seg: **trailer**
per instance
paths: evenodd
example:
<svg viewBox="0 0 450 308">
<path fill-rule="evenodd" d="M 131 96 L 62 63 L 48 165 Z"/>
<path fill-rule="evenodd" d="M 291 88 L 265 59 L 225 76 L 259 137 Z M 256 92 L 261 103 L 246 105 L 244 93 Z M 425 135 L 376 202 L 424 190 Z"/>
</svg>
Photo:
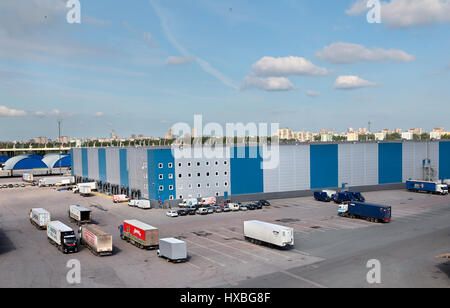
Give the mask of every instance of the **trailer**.
<svg viewBox="0 0 450 308">
<path fill-rule="evenodd" d="M 46 210 L 41 208 L 34 208 L 30 210 L 30 222 L 37 228 L 41 230 L 43 230 L 47 229 L 47 224 L 51 221 L 51 217 L 50 213 Z"/>
<path fill-rule="evenodd" d="M 113 254 L 113 244 L 112 235 L 105 232 L 96 226 L 94 225 L 85 225 L 80 228 L 80 244 L 88 248 L 94 255 L 99 256 L 109 256 Z"/>
<path fill-rule="evenodd" d="M 29 182 L 29 183 L 33 182 L 34 179 L 33 174 L 29 173 L 24 173 L 22 176 L 22 180 L 25 182 Z"/>
<path fill-rule="evenodd" d="M 261 244 L 265 243 L 271 245 L 279 247 L 290 247 L 294 245 L 294 232 L 293 228 L 282 226 L 260 221 L 253 220 L 251 221 L 244 221 L 244 236 L 246 240 L 257 244 Z"/>
<path fill-rule="evenodd" d="M 87 223 L 91 223 L 92 221 L 92 211 L 86 208 L 82 207 L 78 205 L 70 205 L 69 208 L 69 218 L 74 221 L 77 225 L 81 225 Z"/>
<path fill-rule="evenodd" d="M 180 240 L 175 238 L 167 238 L 163 239 L 160 239 L 159 244 L 159 248 L 157 252 L 157 256 L 165 259 L 169 262 L 178 263 L 187 261 L 187 247 L 186 242 Z"/>
<path fill-rule="evenodd" d="M 81 186 L 80 185 L 79 190 L 80 195 L 86 197 L 86 196 L 90 196 L 92 191 L 90 186 Z"/>
<path fill-rule="evenodd" d="M 50 243 L 58 248 L 64 254 L 72 252 L 73 253 L 78 252 L 78 246 L 77 239 L 73 230 L 69 227 L 59 221 L 52 221 L 47 224 L 47 236 Z"/>
<path fill-rule="evenodd" d="M 65 185 L 71 185 L 75 183 L 75 177 L 73 176 L 66 176 L 64 177 L 48 177 L 39 179 L 38 186 L 41 187 L 53 186 L 60 185 L 58 186 Z"/>
<path fill-rule="evenodd" d="M 159 249 L 159 229 L 144 223 L 137 220 L 125 220 L 118 228 L 120 232 L 121 239 L 126 241 L 138 247 L 138 248 L 150 250 L 151 249 Z"/>
<path fill-rule="evenodd" d="M 192 208 L 197 206 L 198 204 L 198 200 L 195 198 L 191 198 L 189 199 L 185 199 L 180 203 L 177 205 L 181 208 Z"/>
<path fill-rule="evenodd" d="M 406 186 L 407 190 L 415 192 L 424 192 L 436 194 L 447 195 L 448 193 L 448 185 L 446 184 L 442 184 L 434 182 L 428 181 L 410 180 L 406 181 Z"/>
<path fill-rule="evenodd" d="M 350 203 L 340 205 L 338 211 L 338 215 L 344 217 L 354 218 L 365 219 L 371 222 L 382 222 L 387 223 L 391 221 L 392 210 L 391 206 L 375 204 L 359 202 L 348 202 Z"/>
<path fill-rule="evenodd" d="M 89 183 L 81 183 L 77 184 L 73 190 L 74 193 L 79 193 L 77 192 L 83 193 L 81 192 L 84 188 L 85 190 L 83 191 L 87 191 L 86 187 L 90 189 L 90 191 L 94 191 L 98 190 L 97 186 L 98 187 L 96 182 L 91 182 Z"/>
<path fill-rule="evenodd" d="M 135 207 L 143 209 L 149 209 L 151 208 L 151 204 L 149 200 L 130 200 L 128 203 L 129 206 L 134 207 Z"/>
</svg>

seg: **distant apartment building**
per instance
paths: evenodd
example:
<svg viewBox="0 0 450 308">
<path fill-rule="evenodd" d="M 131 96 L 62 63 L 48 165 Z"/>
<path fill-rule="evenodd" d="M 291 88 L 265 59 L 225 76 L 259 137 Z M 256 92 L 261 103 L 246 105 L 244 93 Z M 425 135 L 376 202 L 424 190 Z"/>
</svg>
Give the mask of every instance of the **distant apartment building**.
<svg viewBox="0 0 450 308">
<path fill-rule="evenodd" d="M 414 129 L 409 129 L 408 132 L 409 132 L 416 135 L 422 135 L 423 133 L 423 129 L 421 128 L 412 128 Z"/>
<path fill-rule="evenodd" d="M 407 140 L 413 140 L 414 134 L 413 134 L 410 132 L 403 132 L 401 133 L 402 139 Z"/>
<path fill-rule="evenodd" d="M 357 141 L 359 140 L 359 136 L 358 132 L 348 132 L 346 135 L 347 141 Z"/>
<path fill-rule="evenodd" d="M 384 141 L 386 138 L 386 132 L 382 132 L 384 131 L 377 133 L 375 133 L 375 140 L 380 141 Z"/>
<path fill-rule="evenodd" d="M 333 134 L 329 133 L 327 133 L 319 135 L 321 136 L 321 141 L 324 142 L 329 142 L 333 141 Z"/>
<path fill-rule="evenodd" d="M 296 139 L 296 137 L 293 131 L 294 130 L 292 130 L 288 128 L 278 129 L 278 136 L 280 140 L 287 140 Z"/>
</svg>

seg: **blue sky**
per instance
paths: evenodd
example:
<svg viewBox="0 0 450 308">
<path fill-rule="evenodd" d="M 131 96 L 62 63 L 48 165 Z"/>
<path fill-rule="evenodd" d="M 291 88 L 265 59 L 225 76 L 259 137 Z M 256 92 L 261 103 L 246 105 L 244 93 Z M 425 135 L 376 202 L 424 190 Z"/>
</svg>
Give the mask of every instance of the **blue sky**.
<svg viewBox="0 0 450 308">
<path fill-rule="evenodd" d="M 74 137 L 107 137 L 112 128 L 122 137 L 134 134 L 161 136 L 176 122 L 192 123 L 194 114 L 202 114 L 205 122 L 276 122 L 296 130 L 319 130 L 323 127 L 343 131 L 349 126 L 361 127 L 371 120 L 373 129 L 422 127 L 428 129 L 438 126 L 450 127 L 450 51 L 450 2 L 435 0 L 392 0 L 381 3 L 382 24 L 368 24 L 362 1 L 236 0 L 179 0 L 93 1 L 81 0 L 81 24 L 68 24 L 65 17 L 68 11 L 63 0 L 18 0 L 0 4 L 0 140 L 26 139 L 40 136 L 57 137 L 57 118 L 63 118 L 63 134 Z"/>
</svg>

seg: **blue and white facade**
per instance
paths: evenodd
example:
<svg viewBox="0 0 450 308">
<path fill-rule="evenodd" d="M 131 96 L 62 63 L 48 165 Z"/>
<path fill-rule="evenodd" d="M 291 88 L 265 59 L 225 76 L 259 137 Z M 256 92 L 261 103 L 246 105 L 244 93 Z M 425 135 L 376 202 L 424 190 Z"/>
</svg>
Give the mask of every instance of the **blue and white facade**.
<svg viewBox="0 0 450 308">
<path fill-rule="evenodd" d="M 347 186 L 366 186 L 401 183 L 409 179 L 423 179 L 424 165 L 428 161 L 434 179 L 450 179 L 450 141 L 413 142 L 415 141 L 402 142 L 332 143 L 321 144 L 279 145 L 279 161 L 274 168 L 262 168 L 265 161 L 262 148 L 256 146 L 244 147 L 228 147 L 222 148 L 224 155 L 188 155 L 180 158 L 175 151 L 169 147 L 129 148 L 75 148 L 71 150 L 73 174 L 81 180 L 97 181 L 107 191 L 115 193 L 127 193 L 133 196 L 151 200 L 168 200 L 217 196 L 224 197 L 243 195 L 300 191 Z"/>
</svg>

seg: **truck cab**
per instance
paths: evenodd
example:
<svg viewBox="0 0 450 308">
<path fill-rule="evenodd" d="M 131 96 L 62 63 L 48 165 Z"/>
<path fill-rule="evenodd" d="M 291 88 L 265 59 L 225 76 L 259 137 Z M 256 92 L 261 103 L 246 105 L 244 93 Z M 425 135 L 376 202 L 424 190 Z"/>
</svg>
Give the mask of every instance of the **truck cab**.
<svg viewBox="0 0 450 308">
<path fill-rule="evenodd" d="M 65 253 L 70 252 L 77 252 L 78 250 L 78 242 L 76 237 L 73 231 L 68 231 L 70 232 L 64 232 L 61 234 L 62 240 L 62 249 Z"/>
</svg>

